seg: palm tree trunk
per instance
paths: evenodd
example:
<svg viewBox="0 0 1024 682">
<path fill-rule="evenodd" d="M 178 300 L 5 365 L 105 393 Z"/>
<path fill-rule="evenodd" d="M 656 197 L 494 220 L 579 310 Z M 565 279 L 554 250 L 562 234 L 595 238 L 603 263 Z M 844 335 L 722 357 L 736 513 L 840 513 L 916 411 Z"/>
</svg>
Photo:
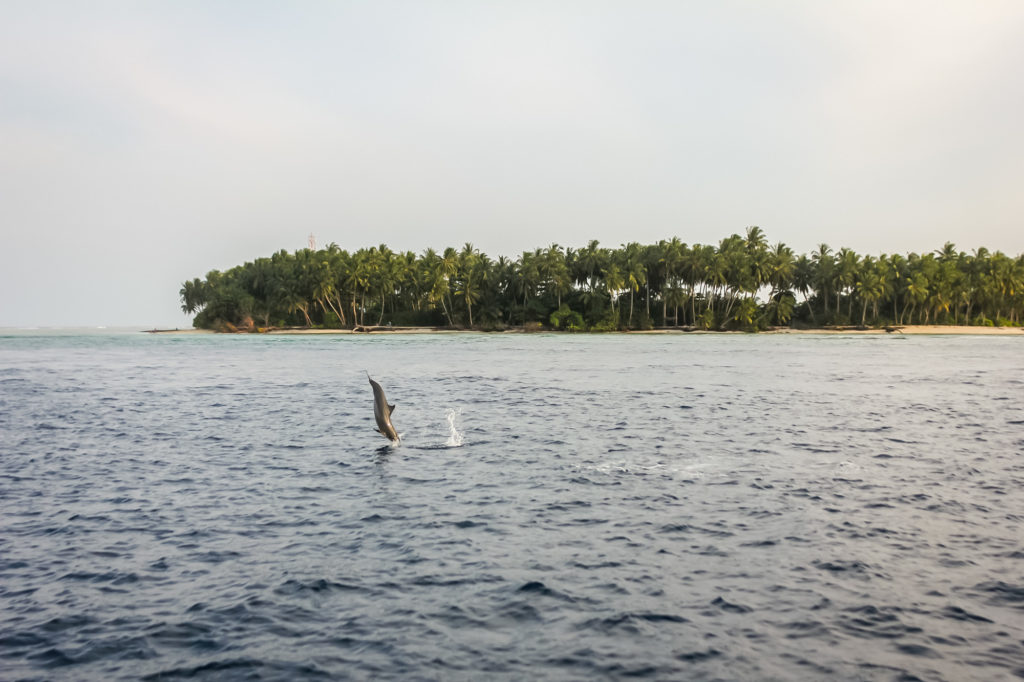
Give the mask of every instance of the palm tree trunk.
<svg viewBox="0 0 1024 682">
<path fill-rule="evenodd" d="M 440 300 L 445 316 L 448 320 L 449 327 L 454 327 L 451 316 L 445 303 L 444 296 L 442 295 Z"/>
<path fill-rule="evenodd" d="M 695 311 L 696 289 L 696 282 L 692 281 L 690 289 L 691 305 L 691 324 L 695 326 L 696 316 Z"/>
<path fill-rule="evenodd" d="M 337 310 L 341 324 L 347 326 L 347 322 L 346 318 L 344 314 L 343 305 L 340 294 L 339 294 L 336 301 Z"/>
<path fill-rule="evenodd" d="M 335 313 L 339 318 L 341 324 L 344 325 L 345 323 L 345 317 L 343 313 L 339 308 L 336 308 L 333 302 L 329 296 L 324 299 L 319 301 L 321 305 L 325 310 L 329 307 L 329 309 Z M 324 306 L 326 301 L 326 307 Z"/>
<path fill-rule="evenodd" d="M 724 315 L 727 320 L 730 313 L 738 297 L 734 292 L 730 297 Z M 725 324 L 723 321 L 723 328 Z"/>
</svg>

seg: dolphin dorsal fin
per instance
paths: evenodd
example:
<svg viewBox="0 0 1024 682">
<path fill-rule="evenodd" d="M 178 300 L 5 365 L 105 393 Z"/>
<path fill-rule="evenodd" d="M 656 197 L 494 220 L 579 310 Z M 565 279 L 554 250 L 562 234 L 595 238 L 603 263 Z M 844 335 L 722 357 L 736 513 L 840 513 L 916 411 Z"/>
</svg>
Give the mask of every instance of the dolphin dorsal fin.
<svg viewBox="0 0 1024 682">
<path fill-rule="evenodd" d="M 389 415 L 394 411 L 395 407 L 395 405 L 394 404 L 390 404 L 388 405 L 389 411 Z"/>
</svg>

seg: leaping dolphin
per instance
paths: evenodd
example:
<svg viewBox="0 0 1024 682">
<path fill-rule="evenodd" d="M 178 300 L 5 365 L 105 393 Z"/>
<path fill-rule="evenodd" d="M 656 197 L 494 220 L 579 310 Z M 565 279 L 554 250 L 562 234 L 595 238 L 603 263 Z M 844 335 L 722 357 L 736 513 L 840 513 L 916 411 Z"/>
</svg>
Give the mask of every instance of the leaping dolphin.
<svg viewBox="0 0 1024 682">
<path fill-rule="evenodd" d="M 378 432 L 394 442 L 401 441 L 396 430 L 391 422 L 390 416 L 396 406 L 388 403 L 383 388 L 369 376 L 367 371 L 367 377 L 374 393 L 374 414 Z"/>
</svg>

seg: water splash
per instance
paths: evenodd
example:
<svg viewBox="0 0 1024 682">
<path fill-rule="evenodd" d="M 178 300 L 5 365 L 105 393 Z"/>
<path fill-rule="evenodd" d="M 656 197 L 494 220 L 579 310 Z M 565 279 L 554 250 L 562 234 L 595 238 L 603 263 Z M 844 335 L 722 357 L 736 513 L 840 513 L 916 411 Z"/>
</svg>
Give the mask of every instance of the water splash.
<svg viewBox="0 0 1024 682">
<path fill-rule="evenodd" d="M 446 415 L 449 431 L 449 435 L 445 445 L 447 447 L 460 447 L 463 443 L 463 433 L 456 427 L 456 419 L 462 415 L 462 407 L 458 408 L 447 408 Z"/>
</svg>

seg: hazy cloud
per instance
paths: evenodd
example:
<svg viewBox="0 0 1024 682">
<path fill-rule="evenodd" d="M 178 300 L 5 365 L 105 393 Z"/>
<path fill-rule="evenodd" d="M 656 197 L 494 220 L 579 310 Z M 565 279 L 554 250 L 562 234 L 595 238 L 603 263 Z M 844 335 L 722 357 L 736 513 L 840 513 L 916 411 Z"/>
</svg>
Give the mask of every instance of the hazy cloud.
<svg viewBox="0 0 1024 682">
<path fill-rule="evenodd" d="M 594 237 L 609 245 L 677 236 L 688 242 L 713 242 L 752 223 L 802 252 L 822 241 L 864 252 L 930 250 L 951 239 L 965 250 L 982 245 L 1016 254 L 1023 251 L 1024 141 L 1018 122 L 1024 103 L 1024 6 L 1016 2 L 733 2 L 706 3 L 252 3 L 6 2 L 0 10 L 0 242 L 6 257 L 0 284 L 10 293 L 0 308 L 0 324 L 188 324 L 177 311 L 180 281 L 282 249 L 301 248 L 309 232 L 350 249 L 380 242 L 414 251 L 471 242 L 494 257 L 548 244 L 579 245 Z"/>
</svg>

